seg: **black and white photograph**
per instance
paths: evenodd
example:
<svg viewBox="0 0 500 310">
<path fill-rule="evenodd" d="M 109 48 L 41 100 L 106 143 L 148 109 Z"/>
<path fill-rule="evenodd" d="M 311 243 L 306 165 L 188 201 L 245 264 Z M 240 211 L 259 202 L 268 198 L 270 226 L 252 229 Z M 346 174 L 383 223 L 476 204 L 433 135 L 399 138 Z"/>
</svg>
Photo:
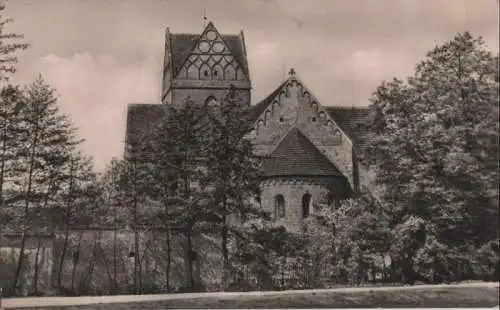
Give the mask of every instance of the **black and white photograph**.
<svg viewBox="0 0 500 310">
<path fill-rule="evenodd" d="M 499 107 L 500 103 L 499 0 L 0 0 L 0 310 L 66 310 L 359 308 L 499 308 Z"/>
</svg>

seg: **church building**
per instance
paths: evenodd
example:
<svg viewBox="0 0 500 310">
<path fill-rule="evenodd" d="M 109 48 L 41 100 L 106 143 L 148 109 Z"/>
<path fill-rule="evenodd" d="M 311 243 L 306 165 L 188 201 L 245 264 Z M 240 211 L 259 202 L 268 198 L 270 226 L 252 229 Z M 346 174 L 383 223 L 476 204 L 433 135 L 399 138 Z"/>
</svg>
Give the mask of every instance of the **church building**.
<svg viewBox="0 0 500 310">
<path fill-rule="evenodd" d="M 363 134 L 355 125 L 367 116 L 368 109 L 346 107 L 335 101 L 335 93 L 325 102 L 320 102 L 294 69 L 290 69 L 288 76 L 284 81 L 277 81 L 277 88 L 259 103 L 252 102 L 251 94 L 252 86 L 243 31 L 238 34 L 228 35 L 220 34 L 212 22 L 199 34 L 172 33 L 166 28 L 161 104 L 129 104 L 127 111 L 126 146 L 130 147 L 153 132 L 164 114 L 165 105 L 180 104 L 189 98 L 201 106 L 208 104 L 218 104 L 231 87 L 235 88 L 238 96 L 251 105 L 251 115 L 254 126 L 251 138 L 255 146 L 255 152 L 264 158 L 261 168 L 262 178 L 260 204 L 278 220 L 291 230 L 298 230 L 301 222 L 314 211 L 314 206 L 320 204 L 330 204 L 355 194 L 364 186 L 368 186 L 368 178 L 356 159 L 356 150 L 364 143 Z"/>
</svg>

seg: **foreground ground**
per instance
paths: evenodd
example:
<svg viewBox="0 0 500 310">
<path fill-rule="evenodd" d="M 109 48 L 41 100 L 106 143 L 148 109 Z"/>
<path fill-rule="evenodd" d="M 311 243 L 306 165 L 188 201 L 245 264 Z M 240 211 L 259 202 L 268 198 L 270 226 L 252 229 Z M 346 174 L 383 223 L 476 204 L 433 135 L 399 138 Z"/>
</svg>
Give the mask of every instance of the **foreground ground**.
<svg viewBox="0 0 500 310">
<path fill-rule="evenodd" d="M 360 288 L 350 288 L 321 290 L 270 292 L 226 293 L 176 294 L 157 295 L 88 297 L 64 298 L 50 297 L 44 298 L 20 298 L 4 300 L 3 305 L 5 309 L 17 308 L 26 310 L 31 309 L 60 310 L 100 310 L 104 309 L 129 310 L 135 309 L 210 308 L 327 308 L 406 307 L 497 307 L 499 303 L 499 283 L 471 283 L 467 284 L 424 286 Z"/>
</svg>

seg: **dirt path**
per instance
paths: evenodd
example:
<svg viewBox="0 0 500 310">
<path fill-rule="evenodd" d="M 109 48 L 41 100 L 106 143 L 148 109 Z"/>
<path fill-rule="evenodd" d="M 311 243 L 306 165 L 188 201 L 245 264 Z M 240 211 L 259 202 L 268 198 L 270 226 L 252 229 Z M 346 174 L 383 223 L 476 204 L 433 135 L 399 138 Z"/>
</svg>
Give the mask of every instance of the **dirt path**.
<svg viewBox="0 0 500 310">
<path fill-rule="evenodd" d="M 356 292 L 379 291 L 413 290 L 439 288 L 451 288 L 455 287 L 466 288 L 468 287 L 473 288 L 481 287 L 490 288 L 499 287 L 499 282 L 494 283 L 469 283 L 441 285 L 424 285 L 410 286 L 388 287 L 356 287 L 327 289 L 305 290 L 276 291 L 236 292 L 197 293 L 173 294 L 139 295 L 103 296 L 67 297 L 39 297 L 17 298 L 4 299 L 2 302 L 3 309 L 56 306 L 69 306 L 99 304 L 118 303 L 127 303 L 151 301 L 184 300 L 182 299 L 201 299 L 214 298 L 218 299 L 229 298 L 237 296 L 266 296 L 279 295 L 302 294 L 316 294 L 340 292 Z"/>
</svg>

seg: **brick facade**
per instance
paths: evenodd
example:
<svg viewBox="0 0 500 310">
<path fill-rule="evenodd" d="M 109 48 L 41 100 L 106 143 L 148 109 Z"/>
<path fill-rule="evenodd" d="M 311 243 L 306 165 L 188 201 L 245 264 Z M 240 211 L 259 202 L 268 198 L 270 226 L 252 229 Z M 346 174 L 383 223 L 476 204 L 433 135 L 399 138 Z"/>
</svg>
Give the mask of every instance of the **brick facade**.
<svg viewBox="0 0 500 310">
<path fill-rule="evenodd" d="M 304 218 L 303 209 L 303 199 L 306 194 L 311 195 L 312 200 L 309 204 L 309 212 L 311 215 L 314 211 L 314 206 L 320 204 L 328 204 L 336 194 L 339 196 L 343 195 L 344 189 L 344 181 L 340 178 L 306 177 L 278 177 L 269 179 L 263 181 L 261 186 L 262 190 L 261 202 L 264 209 L 275 216 L 276 197 L 283 194 L 285 205 L 285 217 L 282 219 L 276 218 L 277 222 L 282 224 L 293 232 L 301 232 L 301 223 Z"/>
<path fill-rule="evenodd" d="M 276 196 L 280 195 L 284 198 L 285 210 L 285 217 L 279 220 L 292 230 L 298 230 L 303 217 L 302 208 L 302 199 L 305 194 L 311 195 L 312 203 L 330 203 L 332 199 L 345 198 L 360 189 L 360 183 L 369 182 L 369 172 L 366 168 L 360 171 L 353 153 L 358 142 L 358 132 L 352 124 L 366 116 L 367 109 L 348 109 L 334 106 L 335 102 L 320 103 L 292 69 L 288 78 L 279 85 L 267 98 L 256 104 L 251 105 L 251 112 L 254 123 L 254 130 L 251 134 L 256 153 L 268 159 L 263 165 L 262 196 L 260 200 L 263 207 L 274 214 Z M 212 99 L 219 103 L 232 85 L 236 88 L 240 97 L 251 104 L 251 82 L 247 59 L 243 32 L 237 35 L 221 35 L 211 22 L 200 34 L 174 34 L 167 28 L 166 34 L 163 79 L 162 104 L 180 104 L 188 98 L 201 105 Z M 134 114 L 147 115 L 145 109 L 135 106 L 128 109 L 127 138 L 143 128 L 151 126 L 146 119 L 134 122 Z M 297 138 L 289 138 L 292 132 L 296 132 Z M 313 157 L 317 162 L 307 160 Z M 154 110 L 153 106 L 146 109 Z"/>
</svg>

